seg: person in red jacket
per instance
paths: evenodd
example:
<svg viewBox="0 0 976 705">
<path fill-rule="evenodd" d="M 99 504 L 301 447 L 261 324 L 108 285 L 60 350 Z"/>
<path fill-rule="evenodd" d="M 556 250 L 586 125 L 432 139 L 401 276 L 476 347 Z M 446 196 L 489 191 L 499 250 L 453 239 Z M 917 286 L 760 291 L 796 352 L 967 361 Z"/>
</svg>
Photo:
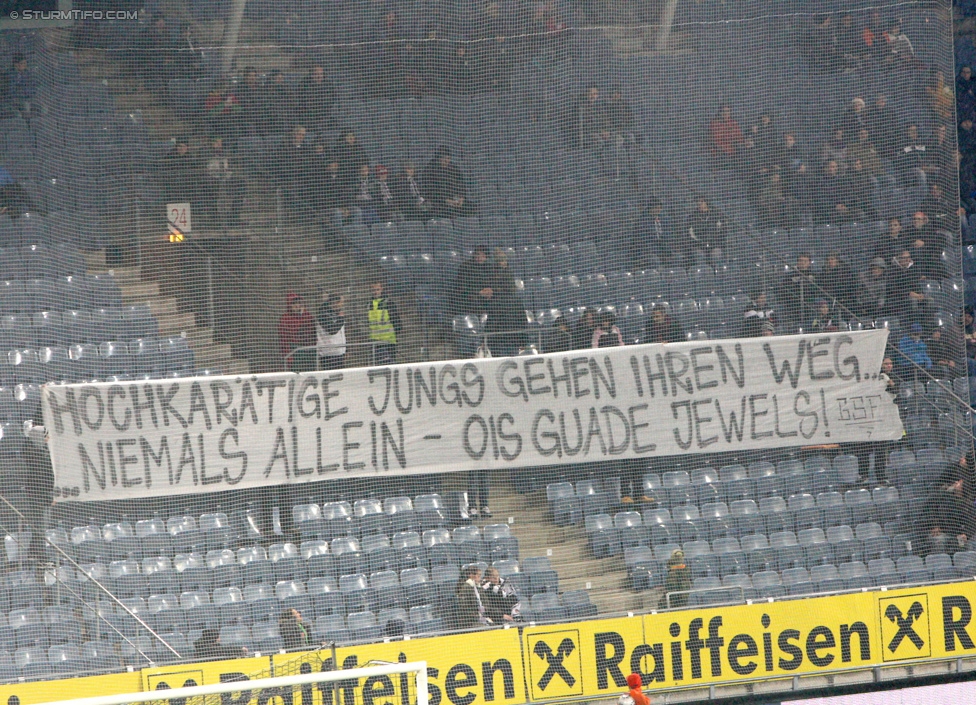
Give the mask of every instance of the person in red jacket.
<svg viewBox="0 0 976 705">
<path fill-rule="evenodd" d="M 718 168 L 731 168 L 738 165 L 738 158 L 740 150 L 745 146 L 745 139 L 740 126 L 733 116 L 731 106 L 723 105 L 716 116 L 711 122 L 709 126 L 710 148 Z"/>
<path fill-rule="evenodd" d="M 314 371 L 316 367 L 316 352 L 314 348 L 316 341 L 315 322 L 302 297 L 294 293 L 288 293 L 286 297 L 286 311 L 281 317 L 279 324 L 279 335 L 281 352 L 285 368 L 290 371 L 297 372 Z M 298 348 L 307 348 L 294 352 Z"/>
</svg>

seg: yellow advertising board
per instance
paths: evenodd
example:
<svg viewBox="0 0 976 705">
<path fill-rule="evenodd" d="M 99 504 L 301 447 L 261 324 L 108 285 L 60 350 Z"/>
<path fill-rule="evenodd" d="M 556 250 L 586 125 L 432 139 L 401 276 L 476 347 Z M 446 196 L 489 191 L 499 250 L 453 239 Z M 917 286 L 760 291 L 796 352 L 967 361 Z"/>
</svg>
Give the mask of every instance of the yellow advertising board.
<svg viewBox="0 0 976 705">
<path fill-rule="evenodd" d="M 9 705 L 31 705 L 72 698 L 94 697 L 107 694 L 137 692 L 141 690 L 141 680 L 139 672 L 122 673 L 57 680 L 26 682 L 0 685 L 0 702 Z"/>
<path fill-rule="evenodd" d="M 699 686 L 917 662 L 934 659 L 976 656 L 976 626 L 973 622 L 976 581 L 908 589 L 864 592 L 820 598 L 778 601 L 561 624 L 532 626 L 337 648 L 336 658 L 342 670 L 374 663 L 427 661 L 431 705 L 518 705 L 527 702 L 607 698 L 624 691 L 628 673 L 639 672 L 648 691 L 687 686 Z M 400 676 L 380 677 L 271 692 L 245 688 L 243 681 L 334 669 L 330 649 L 230 661 L 182 664 L 131 673 L 0 686 L 0 705 L 29 705 L 68 698 L 241 681 L 243 690 L 222 699 L 226 705 L 263 705 L 280 700 L 291 705 L 411 705 L 410 679 Z"/>
<path fill-rule="evenodd" d="M 533 700 L 606 696 L 626 690 L 626 675 L 639 671 L 648 691 L 693 685 L 716 685 L 737 680 L 771 678 L 975 654 L 976 625 L 971 624 L 976 582 L 906 590 L 865 592 L 829 597 L 691 610 L 554 626 L 527 627 L 523 631 L 523 650 L 529 694 Z"/>
<path fill-rule="evenodd" d="M 419 639 L 415 639 L 337 648 L 336 657 L 342 669 L 362 667 L 371 662 L 404 662 L 427 661 L 429 705 L 482 705 L 489 703 L 516 705 L 527 702 L 521 654 L 519 628 Z M 345 694 L 339 703 L 371 705 L 385 703 L 409 704 L 408 681 L 397 676 L 366 679 L 358 683 L 346 683 L 341 687 Z M 325 651 L 275 655 L 273 659 L 276 677 L 315 670 L 332 670 L 332 651 Z M 322 702 L 321 695 L 310 689 L 295 693 L 293 705 L 330 705 L 331 700 Z M 313 699 L 312 704 L 305 701 L 310 695 Z"/>
<path fill-rule="evenodd" d="M 270 660 L 266 656 L 240 659 L 192 663 L 142 669 L 140 690 L 144 691 L 208 685 L 231 681 L 244 681 L 259 678 L 268 678 L 272 676 Z"/>
</svg>

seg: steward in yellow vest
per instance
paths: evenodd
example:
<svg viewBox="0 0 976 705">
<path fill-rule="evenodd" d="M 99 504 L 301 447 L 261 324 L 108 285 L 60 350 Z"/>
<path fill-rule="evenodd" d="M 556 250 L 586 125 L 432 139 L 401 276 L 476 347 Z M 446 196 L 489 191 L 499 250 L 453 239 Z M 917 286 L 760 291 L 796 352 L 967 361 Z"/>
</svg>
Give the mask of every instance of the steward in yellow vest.
<svg viewBox="0 0 976 705">
<path fill-rule="evenodd" d="M 402 331 L 400 319 L 395 303 L 388 297 L 384 295 L 384 282 L 376 281 L 371 284 L 372 296 L 367 313 L 369 336 L 372 346 L 372 364 L 378 366 L 394 364 L 396 359 L 396 346 Z"/>
</svg>

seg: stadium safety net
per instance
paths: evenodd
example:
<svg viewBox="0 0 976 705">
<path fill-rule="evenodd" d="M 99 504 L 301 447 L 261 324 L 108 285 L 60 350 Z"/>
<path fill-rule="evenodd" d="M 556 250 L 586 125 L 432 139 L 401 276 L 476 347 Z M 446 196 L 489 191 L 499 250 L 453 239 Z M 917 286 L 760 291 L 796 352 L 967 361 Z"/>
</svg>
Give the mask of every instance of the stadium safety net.
<svg viewBox="0 0 976 705">
<path fill-rule="evenodd" d="M 976 564 L 971 389 L 976 343 L 967 277 L 976 272 L 973 231 L 976 82 L 954 68 L 952 7 L 945 0 L 886 2 L 399 0 L 365 3 L 172 0 L 147 4 L 86 2 L 84 14 L 7 2 L 0 35 L 0 530 L 6 538 L 0 605 L 0 678 L 44 677 L 190 659 L 438 634 L 477 628 L 925 583 L 970 575 Z"/>
</svg>

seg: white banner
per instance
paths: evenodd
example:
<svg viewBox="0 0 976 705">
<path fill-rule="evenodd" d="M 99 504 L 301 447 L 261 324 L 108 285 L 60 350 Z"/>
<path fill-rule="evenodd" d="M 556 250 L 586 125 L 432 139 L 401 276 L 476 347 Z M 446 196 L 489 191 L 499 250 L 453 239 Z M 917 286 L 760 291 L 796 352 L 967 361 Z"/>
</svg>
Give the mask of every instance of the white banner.
<svg viewBox="0 0 976 705">
<path fill-rule="evenodd" d="M 547 355 L 431 363 L 301 374 L 283 373 L 170 380 L 45 386 L 43 400 L 58 501 L 102 500 L 217 491 L 358 476 L 377 477 L 491 468 L 506 468 L 859 441 L 896 440 L 903 435 L 898 412 L 879 375 L 888 332 L 882 331 L 710 341 L 586 350 Z"/>
</svg>

